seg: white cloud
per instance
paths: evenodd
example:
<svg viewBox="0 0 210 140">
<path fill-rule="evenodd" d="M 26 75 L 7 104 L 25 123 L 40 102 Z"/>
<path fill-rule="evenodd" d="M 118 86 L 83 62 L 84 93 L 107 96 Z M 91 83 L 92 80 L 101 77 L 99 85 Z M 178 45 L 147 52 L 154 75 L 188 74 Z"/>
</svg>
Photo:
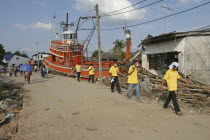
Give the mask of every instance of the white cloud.
<svg viewBox="0 0 210 140">
<path fill-rule="evenodd" d="M 203 0 L 180 0 L 178 1 L 182 4 L 195 3 L 199 3 Z"/>
<path fill-rule="evenodd" d="M 88 15 L 95 15 L 95 5 L 98 4 L 99 4 L 99 9 L 100 15 L 105 13 L 109 13 L 109 12 L 118 10 L 132 5 L 131 1 L 127 0 L 111 0 L 107 1 L 101 0 L 76 0 L 76 9 L 85 13 Z M 140 20 L 144 18 L 148 10 L 146 9 L 140 9 L 134 11 L 121 14 L 113 16 L 106 17 L 102 18 L 102 23 L 104 23 L 107 25 L 111 25 L 120 23 L 124 23 L 125 18 L 127 22 L 133 21 Z M 128 8 L 118 12 L 117 13 L 121 12 L 135 9 L 135 7 L 131 7 L 129 8 Z M 139 7 L 143 5 L 144 4 L 140 4 L 136 7 Z M 113 14 L 112 12 L 111 14 Z"/>
<path fill-rule="evenodd" d="M 19 24 L 13 24 L 14 27 L 24 29 L 40 29 L 47 30 L 51 30 L 53 26 L 51 23 L 45 24 L 47 23 L 38 22 L 37 23 L 29 25 Z"/>
</svg>

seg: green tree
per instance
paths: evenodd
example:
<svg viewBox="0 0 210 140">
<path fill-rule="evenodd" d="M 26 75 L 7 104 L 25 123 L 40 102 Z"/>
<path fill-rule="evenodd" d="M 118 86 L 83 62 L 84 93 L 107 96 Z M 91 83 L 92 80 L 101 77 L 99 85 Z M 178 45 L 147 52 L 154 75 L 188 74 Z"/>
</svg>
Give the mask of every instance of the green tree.
<svg viewBox="0 0 210 140">
<path fill-rule="evenodd" d="M 127 54 L 123 51 L 121 51 L 119 56 L 119 60 L 123 61 L 125 59 L 126 55 Z"/>
<path fill-rule="evenodd" d="M 114 43 L 113 41 L 114 47 L 109 51 L 114 52 L 121 52 L 123 48 L 124 50 L 125 46 L 125 42 L 126 41 L 122 40 L 117 39 Z"/>
<path fill-rule="evenodd" d="M 92 53 L 92 57 L 97 57 L 98 55 L 98 50 L 96 50 Z"/>
<path fill-rule="evenodd" d="M 24 52 L 17 51 L 12 54 L 16 55 L 28 58 L 28 55 Z"/>
<path fill-rule="evenodd" d="M 120 53 L 119 57 L 117 58 L 120 60 L 124 60 L 126 54 L 125 53 L 122 49 L 124 49 L 126 45 L 125 41 L 123 40 L 121 40 L 117 39 L 114 43 L 113 41 L 114 47 L 109 51 L 112 52 L 116 52 Z"/>
<path fill-rule="evenodd" d="M 6 52 L 5 51 L 5 55 L 9 55 L 14 54 L 10 51 Z"/>
<path fill-rule="evenodd" d="M 1 43 L 0 46 L 0 64 L 4 63 L 1 61 L 4 59 L 5 51 L 4 47 Z"/>
<path fill-rule="evenodd" d="M 92 53 L 92 57 L 97 57 L 98 55 L 98 50 L 96 50 Z M 101 51 L 102 53 L 104 52 L 102 51 Z"/>
</svg>

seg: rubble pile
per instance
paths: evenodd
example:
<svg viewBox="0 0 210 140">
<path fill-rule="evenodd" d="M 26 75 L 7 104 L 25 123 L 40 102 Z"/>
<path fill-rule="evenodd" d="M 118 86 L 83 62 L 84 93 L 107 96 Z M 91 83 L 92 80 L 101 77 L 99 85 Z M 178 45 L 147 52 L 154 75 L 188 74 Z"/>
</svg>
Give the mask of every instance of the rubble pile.
<svg viewBox="0 0 210 140">
<path fill-rule="evenodd" d="M 3 77 L 0 77 L 0 139 L 9 139 L 17 132 L 18 128 L 17 122 L 18 114 L 22 108 L 23 100 L 23 84 L 21 83 L 16 83 L 16 82 Z"/>
<path fill-rule="evenodd" d="M 191 107 L 196 108 L 199 112 L 210 113 L 210 86 L 205 85 L 198 82 L 190 78 L 188 80 L 192 83 L 190 84 L 181 83 L 183 82 L 179 81 L 178 84 L 178 88 L 177 95 L 178 99 L 181 103 L 182 104 L 187 107 Z M 159 101 L 165 101 L 168 95 L 168 90 L 166 86 L 161 93 L 160 89 L 162 80 L 163 77 L 159 75 L 155 75 L 145 70 L 140 72 L 138 75 L 140 83 L 141 91 L 141 96 L 145 96 L 151 99 L 157 99 L 159 103 Z M 127 78 L 123 76 L 122 75 L 119 79 L 121 87 L 125 89 L 127 89 Z M 105 80 L 104 78 L 104 83 L 106 86 L 110 86 L 111 82 L 110 83 L 110 78 L 106 78 Z M 135 94 L 135 92 L 132 93 Z"/>
</svg>

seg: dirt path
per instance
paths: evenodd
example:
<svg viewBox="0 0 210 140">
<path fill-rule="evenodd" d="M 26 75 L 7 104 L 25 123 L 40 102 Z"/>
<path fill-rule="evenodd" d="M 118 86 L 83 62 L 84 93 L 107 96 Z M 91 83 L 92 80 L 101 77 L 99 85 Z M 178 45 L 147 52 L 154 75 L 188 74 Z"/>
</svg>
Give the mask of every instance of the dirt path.
<svg viewBox="0 0 210 140">
<path fill-rule="evenodd" d="M 116 93 L 111 93 L 109 87 L 101 86 L 97 84 L 91 84 L 83 81 L 79 83 L 75 81 L 75 79 L 59 76 L 51 75 L 51 78 L 43 79 L 37 75 L 33 75 L 32 79 L 32 84 L 24 86 L 32 91 L 29 94 L 31 98 L 29 102 L 24 105 L 24 109 L 22 110 L 21 115 L 19 130 L 16 137 L 17 140 L 96 140 L 156 140 L 199 140 L 210 140 L 210 116 L 198 114 L 192 115 L 187 113 L 181 117 L 177 116 L 171 111 L 162 109 L 161 104 L 157 104 L 156 102 L 145 101 L 141 104 L 135 102 L 134 98 L 130 100 L 125 99 L 123 95 L 119 95 Z"/>
</svg>

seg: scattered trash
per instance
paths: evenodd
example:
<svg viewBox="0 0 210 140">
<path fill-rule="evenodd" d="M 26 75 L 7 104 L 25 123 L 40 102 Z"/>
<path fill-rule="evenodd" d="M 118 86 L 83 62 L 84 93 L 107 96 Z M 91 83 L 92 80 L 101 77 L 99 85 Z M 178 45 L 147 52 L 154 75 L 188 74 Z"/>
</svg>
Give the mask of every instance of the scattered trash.
<svg viewBox="0 0 210 140">
<path fill-rule="evenodd" d="M 6 115 L 5 118 L 6 119 L 14 117 L 16 115 L 14 113 L 10 113 Z"/>
<path fill-rule="evenodd" d="M 43 110 L 46 111 L 50 110 L 50 108 L 46 108 L 46 109 Z"/>
<path fill-rule="evenodd" d="M 72 115 L 77 115 L 81 113 L 79 112 L 76 112 L 72 113 Z"/>
<path fill-rule="evenodd" d="M 23 102 L 23 93 L 25 93 L 22 87 L 23 87 L 23 83 L 18 83 L 13 80 L 4 77 L 0 77 L 0 124 L 1 128 L 0 139 L 10 139 L 14 136 L 18 129 L 18 125 L 16 115 L 19 113 L 22 108 Z M 15 117 L 16 119 L 14 119 Z M 10 121 L 7 121 L 8 120 Z"/>
<path fill-rule="evenodd" d="M 90 131 L 94 131 L 98 129 L 94 128 L 91 128 L 87 127 L 86 130 Z"/>
</svg>

